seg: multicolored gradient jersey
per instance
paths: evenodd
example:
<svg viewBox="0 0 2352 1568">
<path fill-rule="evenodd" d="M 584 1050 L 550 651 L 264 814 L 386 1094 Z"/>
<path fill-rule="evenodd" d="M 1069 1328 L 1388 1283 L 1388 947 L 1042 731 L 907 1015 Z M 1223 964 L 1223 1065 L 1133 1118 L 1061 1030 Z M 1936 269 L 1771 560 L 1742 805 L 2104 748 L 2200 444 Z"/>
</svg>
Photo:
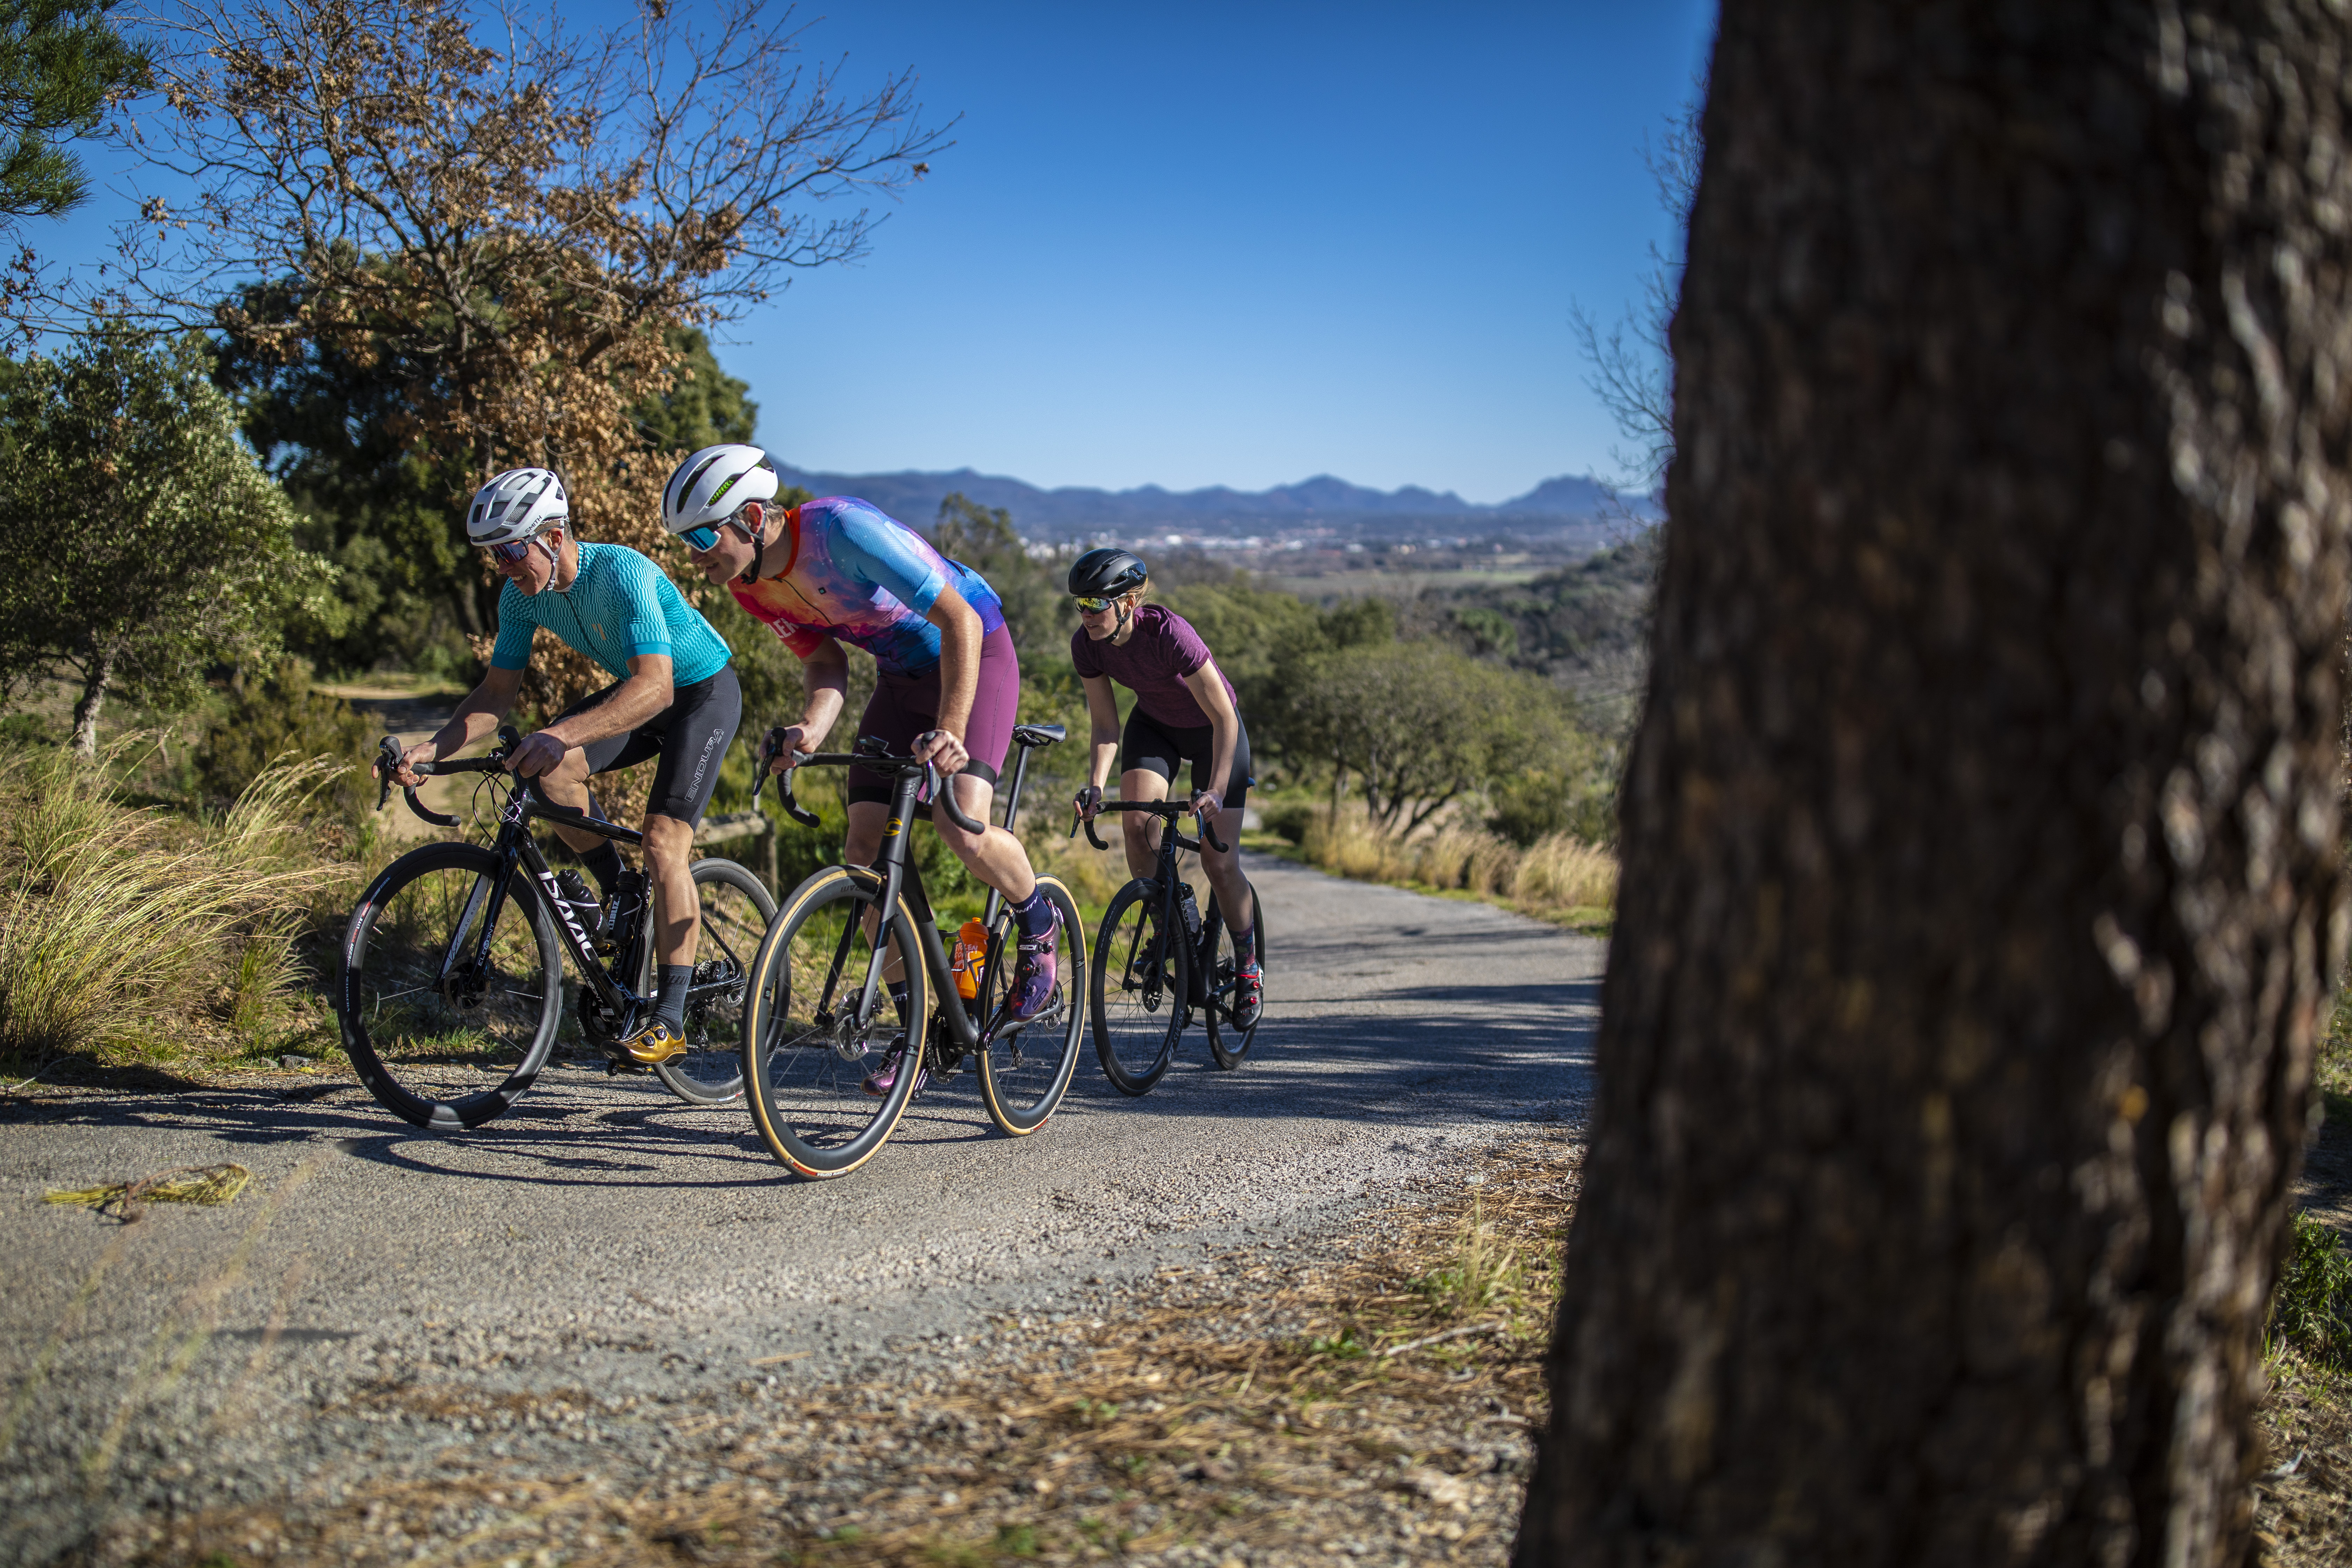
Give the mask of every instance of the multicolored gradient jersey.
<svg viewBox="0 0 2352 1568">
<path fill-rule="evenodd" d="M 940 663 L 941 635 L 925 617 L 945 586 L 951 585 L 982 618 L 983 637 L 1004 626 L 1001 600 L 985 580 L 963 565 L 945 559 L 921 535 L 860 500 L 828 496 L 786 510 L 784 533 L 778 542 L 786 556 L 784 567 L 749 587 L 730 580 L 730 589 L 745 610 L 772 626 L 792 652 L 805 659 L 831 637 L 871 652 L 884 672 L 918 675 Z"/>
<path fill-rule="evenodd" d="M 606 543 L 582 543 L 578 574 L 565 592 L 550 587 L 528 596 L 509 580 L 501 590 L 498 608 L 499 632 L 489 664 L 498 669 L 522 669 L 530 662 L 535 629 L 544 626 L 620 680 L 630 677 L 629 658 L 657 655 L 671 658 L 673 687 L 685 688 L 713 676 L 731 660 L 730 649 L 701 614 L 686 602 L 676 585 L 650 558 L 625 546 Z"/>
</svg>

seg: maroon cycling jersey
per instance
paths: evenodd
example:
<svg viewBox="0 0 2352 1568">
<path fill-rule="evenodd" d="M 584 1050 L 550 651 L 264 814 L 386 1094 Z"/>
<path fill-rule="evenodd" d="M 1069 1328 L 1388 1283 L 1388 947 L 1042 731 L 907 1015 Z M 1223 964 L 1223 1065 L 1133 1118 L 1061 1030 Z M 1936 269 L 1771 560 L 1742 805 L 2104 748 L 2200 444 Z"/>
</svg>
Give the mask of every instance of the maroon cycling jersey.
<svg viewBox="0 0 2352 1568">
<path fill-rule="evenodd" d="M 1213 722 L 1186 685 L 1185 679 L 1212 661 L 1210 650 L 1190 623 L 1161 605 L 1146 604 L 1134 612 L 1132 634 L 1124 644 L 1090 638 L 1082 626 L 1072 637 L 1072 660 L 1077 674 L 1085 678 L 1103 676 L 1133 690 L 1139 709 L 1161 725 L 1188 729 L 1206 726 Z M 1237 713 L 1239 705 L 1230 680 L 1217 672 Z"/>
</svg>

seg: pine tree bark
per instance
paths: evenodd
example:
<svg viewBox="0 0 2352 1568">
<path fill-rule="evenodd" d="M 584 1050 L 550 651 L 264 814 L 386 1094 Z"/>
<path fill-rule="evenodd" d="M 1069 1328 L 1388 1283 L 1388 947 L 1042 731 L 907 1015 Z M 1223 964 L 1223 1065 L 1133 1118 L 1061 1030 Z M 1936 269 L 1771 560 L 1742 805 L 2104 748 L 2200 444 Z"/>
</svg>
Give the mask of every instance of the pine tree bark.
<svg viewBox="0 0 2352 1568">
<path fill-rule="evenodd" d="M 2347 598 L 2352 261 L 2351 26 L 2327 0 L 2051 5 L 1725 2 L 1704 121 L 1706 148 L 1677 321 L 1675 444 L 1651 689 L 1622 800 L 1623 889 L 1605 988 L 1596 1116 L 1549 1370 L 1553 1400 L 1517 1550 L 1520 1564 L 2226 1563 L 2246 1552 L 2260 1334 L 2305 1126 L 2311 1054 L 2345 943 L 2337 652 Z"/>
</svg>

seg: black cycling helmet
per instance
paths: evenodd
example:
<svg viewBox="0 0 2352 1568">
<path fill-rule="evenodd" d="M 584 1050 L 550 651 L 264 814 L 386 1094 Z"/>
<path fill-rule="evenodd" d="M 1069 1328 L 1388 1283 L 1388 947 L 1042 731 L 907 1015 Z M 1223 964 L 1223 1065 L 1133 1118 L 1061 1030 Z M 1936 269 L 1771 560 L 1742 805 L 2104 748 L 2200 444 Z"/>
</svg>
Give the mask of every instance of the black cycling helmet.
<svg viewBox="0 0 2352 1568">
<path fill-rule="evenodd" d="M 1115 547 L 1101 547 L 1084 553 L 1073 563 L 1068 575 L 1068 593 L 1077 596 L 1112 598 L 1144 585 L 1149 573 L 1143 561 L 1129 552 Z"/>
</svg>

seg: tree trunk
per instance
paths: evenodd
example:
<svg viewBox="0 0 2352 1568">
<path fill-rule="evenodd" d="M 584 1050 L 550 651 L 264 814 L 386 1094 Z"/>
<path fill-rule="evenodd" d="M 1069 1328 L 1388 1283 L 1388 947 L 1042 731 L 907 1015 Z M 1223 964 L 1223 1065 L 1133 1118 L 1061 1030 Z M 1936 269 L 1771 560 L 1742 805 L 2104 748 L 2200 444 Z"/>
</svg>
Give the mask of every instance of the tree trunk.
<svg viewBox="0 0 2352 1568">
<path fill-rule="evenodd" d="M 2236 1563 L 2247 1543 L 2260 1337 L 2305 1125 L 2311 1054 L 2343 947 L 2336 650 L 2346 609 L 2352 188 L 2344 112 L 2350 26 L 2328 3 L 1779 5 L 1730 0 L 1722 7 L 1675 348 L 1675 440 L 1651 689 L 1622 801 L 1623 890 L 1605 986 L 1597 1110 L 1549 1369 L 1553 1400 L 1517 1550 L 1518 1564 Z"/>
<path fill-rule="evenodd" d="M 82 692 L 73 711 L 73 729 L 70 745 L 75 753 L 87 760 L 94 760 L 97 754 L 96 739 L 99 719 L 120 653 L 119 646 L 110 645 L 95 653 L 88 668 Z"/>
</svg>

